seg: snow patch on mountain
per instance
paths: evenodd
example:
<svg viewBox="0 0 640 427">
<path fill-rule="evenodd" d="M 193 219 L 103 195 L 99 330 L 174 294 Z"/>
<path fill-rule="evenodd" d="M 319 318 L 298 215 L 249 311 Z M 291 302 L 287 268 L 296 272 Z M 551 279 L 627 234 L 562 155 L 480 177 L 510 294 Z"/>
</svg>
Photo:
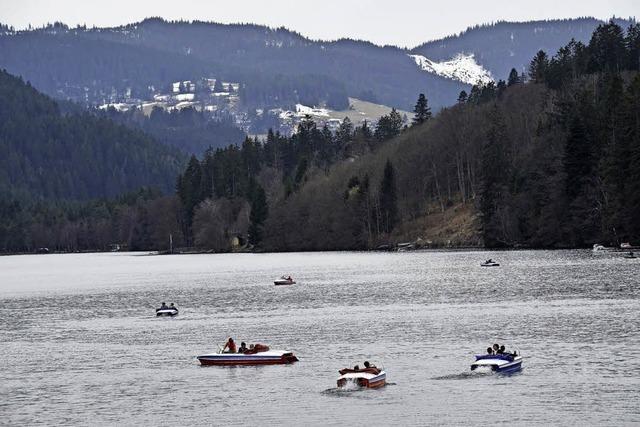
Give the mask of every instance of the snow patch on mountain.
<svg viewBox="0 0 640 427">
<path fill-rule="evenodd" d="M 439 75 L 448 78 L 460 81 L 469 84 L 475 84 L 480 83 L 485 84 L 494 81 L 491 72 L 485 69 L 475 61 L 474 54 L 466 54 L 460 53 L 451 59 L 446 61 L 438 62 L 433 61 L 421 55 L 409 55 L 415 62 L 421 70 Z"/>
</svg>

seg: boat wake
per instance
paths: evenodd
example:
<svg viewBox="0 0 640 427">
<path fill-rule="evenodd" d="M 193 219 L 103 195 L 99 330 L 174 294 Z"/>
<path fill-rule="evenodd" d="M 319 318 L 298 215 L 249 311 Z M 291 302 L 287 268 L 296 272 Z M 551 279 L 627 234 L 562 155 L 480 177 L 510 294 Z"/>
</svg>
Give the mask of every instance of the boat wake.
<svg viewBox="0 0 640 427">
<path fill-rule="evenodd" d="M 321 392 L 325 395 L 336 396 L 342 396 L 353 395 L 353 393 L 370 391 L 375 389 L 370 389 L 366 387 L 362 387 L 358 386 L 356 382 L 348 382 L 342 387 L 336 387 L 327 389 Z M 396 385 L 396 383 L 386 382 L 386 384 L 379 388 L 383 388 Z"/>
<path fill-rule="evenodd" d="M 432 380 L 465 380 L 477 378 L 494 374 L 491 369 L 479 368 L 475 370 L 462 373 L 445 375 L 444 376 L 432 377 Z"/>
</svg>

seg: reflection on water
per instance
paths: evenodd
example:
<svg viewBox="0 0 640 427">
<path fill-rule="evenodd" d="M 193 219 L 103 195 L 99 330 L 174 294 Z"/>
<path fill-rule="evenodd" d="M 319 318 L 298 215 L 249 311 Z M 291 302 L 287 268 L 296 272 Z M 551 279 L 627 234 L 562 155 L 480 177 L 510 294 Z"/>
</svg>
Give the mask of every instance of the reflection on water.
<svg viewBox="0 0 640 427">
<path fill-rule="evenodd" d="M 243 424 L 259 416 L 260 423 L 281 425 L 362 423 L 415 425 L 436 424 L 461 425 L 493 424 L 497 420 L 518 424 L 631 424 L 640 419 L 640 327 L 640 260 L 626 260 L 616 253 L 596 254 L 585 251 L 451 252 L 270 254 L 150 256 L 123 253 L 0 257 L 0 331 L 3 343 L 0 365 L 0 413 L 7 424 L 145 424 L 165 422 L 167 415 L 178 417 L 180 424 Z M 216 350 L 229 335 L 239 341 L 268 343 L 272 348 L 293 350 L 301 362 L 283 366 L 201 368 L 194 356 Z M 525 356 L 523 372 L 509 376 L 469 372 L 473 356 L 494 342 L 518 346 Z M 339 368 L 361 364 L 366 359 L 383 368 L 394 386 L 375 390 L 335 390 Z M 155 318 L 155 310 L 162 301 L 176 303 L 181 313 L 175 318 Z M 271 281 L 283 274 L 292 274 L 299 284 L 277 288 Z M 501 262 L 501 268 L 485 269 L 478 265 L 488 257 Z"/>
</svg>

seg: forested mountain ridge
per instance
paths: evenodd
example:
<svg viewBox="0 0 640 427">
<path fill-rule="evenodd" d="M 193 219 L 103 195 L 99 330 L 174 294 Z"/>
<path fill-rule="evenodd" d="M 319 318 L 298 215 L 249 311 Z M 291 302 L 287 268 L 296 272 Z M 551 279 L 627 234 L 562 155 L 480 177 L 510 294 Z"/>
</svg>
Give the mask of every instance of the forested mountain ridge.
<svg viewBox="0 0 640 427">
<path fill-rule="evenodd" d="M 94 104 L 104 102 L 115 91 L 122 94 L 130 87 L 132 96 L 150 95 L 151 90 L 174 81 L 212 77 L 241 82 L 241 99 L 249 108 L 280 107 L 298 102 L 307 105 L 326 103 L 334 109 L 346 108 L 348 96 L 406 109 L 412 106 L 416 93 L 426 92 L 434 109 L 453 104 L 460 90 L 468 90 L 470 85 L 421 70 L 407 54 L 421 54 L 438 61 L 451 59 L 460 53 L 473 53 L 477 61 L 491 71 L 495 79 L 504 78 L 512 65 L 518 69 L 539 49 L 554 51 L 572 37 L 583 41 L 600 21 L 589 19 L 527 23 L 503 23 L 471 29 L 463 34 L 428 43 L 411 51 L 391 46 L 380 47 L 364 41 L 340 40 L 331 42 L 310 40 L 292 31 L 255 25 L 227 25 L 204 22 L 167 22 L 157 17 L 121 27 L 92 29 L 82 27 L 71 29 L 59 23 L 45 28 L 0 35 L 0 66 L 31 81 L 36 87 L 48 94 Z"/>
<path fill-rule="evenodd" d="M 412 53 L 423 55 L 433 60 L 440 61 L 448 59 L 459 53 L 473 54 L 477 62 L 492 73 L 496 80 L 505 77 L 510 69 L 514 68 L 519 72 L 526 71 L 533 56 L 540 50 L 550 53 L 555 52 L 571 39 L 584 43 L 588 43 L 594 30 L 604 22 L 594 18 L 584 17 L 583 18 L 520 22 L 511 22 L 499 21 L 495 23 L 475 26 L 468 29 L 458 34 L 425 43 L 412 49 Z M 625 29 L 636 22 L 632 19 L 626 19 L 614 18 L 613 22 Z"/>
<path fill-rule="evenodd" d="M 169 193 L 173 190 L 176 176 L 184 161 L 179 152 L 159 144 L 143 132 L 131 130 L 106 118 L 97 117 L 87 112 L 63 114 L 55 101 L 37 91 L 28 84 L 4 71 L 0 71 L 0 187 L 2 193 L 21 193 L 30 198 L 59 199 L 85 199 L 103 197 L 114 197 L 142 186 L 152 186 Z"/>
</svg>

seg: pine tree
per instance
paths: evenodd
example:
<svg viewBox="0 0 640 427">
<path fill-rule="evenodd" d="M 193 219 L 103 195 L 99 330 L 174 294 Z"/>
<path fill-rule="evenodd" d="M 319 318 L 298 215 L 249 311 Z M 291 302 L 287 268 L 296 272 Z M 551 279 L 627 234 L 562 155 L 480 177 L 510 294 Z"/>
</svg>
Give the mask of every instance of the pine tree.
<svg viewBox="0 0 640 427">
<path fill-rule="evenodd" d="M 618 72 L 623 70 L 627 62 L 627 52 L 625 46 L 624 32 L 621 27 L 612 21 L 607 24 L 599 25 L 594 32 L 589 44 L 590 60 L 589 65 L 590 71 L 595 72 L 609 71 L 610 72 Z"/>
<path fill-rule="evenodd" d="M 486 136 L 486 141 L 483 148 L 481 161 L 482 169 L 480 199 L 480 211 L 482 223 L 484 242 L 487 247 L 494 247 L 506 245 L 505 238 L 496 215 L 500 206 L 504 203 L 504 199 L 506 195 L 510 167 L 507 158 L 507 145 L 504 119 L 498 107 L 494 105 L 489 115 L 489 126 Z"/>
<path fill-rule="evenodd" d="M 462 90 L 459 95 L 457 101 L 459 103 L 463 103 L 467 102 L 468 98 L 467 92 L 464 90 Z"/>
<path fill-rule="evenodd" d="M 394 107 L 391 112 L 387 115 L 382 116 L 379 120 L 376 127 L 375 134 L 377 141 L 384 141 L 395 137 L 400 134 L 403 126 L 403 121 L 401 116 Z"/>
<path fill-rule="evenodd" d="M 625 43 L 627 52 L 627 66 L 629 70 L 640 71 L 640 23 L 636 23 L 635 25 L 630 25 L 627 31 L 625 39 Z"/>
<path fill-rule="evenodd" d="M 251 208 L 249 220 L 251 221 L 248 230 L 248 234 L 249 242 L 253 245 L 258 245 L 262 242 L 264 223 L 268 216 L 268 207 L 265 190 L 254 181 L 251 186 Z"/>
<path fill-rule="evenodd" d="M 512 86 L 521 82 L 521 80 L 516 69 L 512 68 L 509 74 L 507 82 L 507 86 Z"/>
<path fill-rule="evenodd" d="M 568 200 L 572 201 L 581 193 L 585 181 L 590 175 L 592 171 L 592 157 L 586 130 L 580 116 L 574 116 L 570 123 L 564 152 L 563 161 L 564 168 L 566 175 L 566 192 Z"/>
<path fill-rule="evenodd" d="M 390 160 L 387 160 L 384 168 L 382 180 L 380 186 L 380 194 L 379 198 L 380 202 L 380 207 L 382 230 L 386 233 L 390 233 L 396 225 L 398 218 L 398 216 L 395 170 Z"/>
<path fill-rule="evenodd" d="M 421 124 L 429 120 L 432 116 L 431 110 L 428 105 L 428 101 L 424 94 L 420 93 L 417 102 L 414 108 L 415 115 L 413 119 L 413 125 Z"/>
<path fill-rule="evenodd" d="M 543 50 L 539 50 L 532 60 L 529 67 L 529 75 L 531 80 L 536 83 L 544 83 L 546 74 L 549 64 L 549 60 L 547 54 Z"/>
</svg>

